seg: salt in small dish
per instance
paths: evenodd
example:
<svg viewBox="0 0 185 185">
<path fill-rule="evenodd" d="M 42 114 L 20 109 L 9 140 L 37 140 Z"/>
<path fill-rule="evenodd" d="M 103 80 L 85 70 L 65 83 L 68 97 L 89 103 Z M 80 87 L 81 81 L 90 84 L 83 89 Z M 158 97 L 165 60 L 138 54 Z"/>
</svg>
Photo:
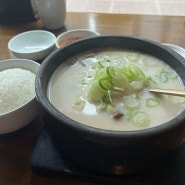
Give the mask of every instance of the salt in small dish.
<svg viewBox="0 0 185 185">
<path fill-rule="evenodd" d="M 10 52 L 10 55 L 14 57 L 11 58 L 20 58 L 34 60 L 39 60 L 43 59 L 53 51 L 55 47 L 55 44 L 56 38 L 54 34 L 48 31 L 40 30 L 31 30 L 33 31 L 29 31 L 21 33 L 13 37 L 8 43 L 8 48 Z"/>
</svg>

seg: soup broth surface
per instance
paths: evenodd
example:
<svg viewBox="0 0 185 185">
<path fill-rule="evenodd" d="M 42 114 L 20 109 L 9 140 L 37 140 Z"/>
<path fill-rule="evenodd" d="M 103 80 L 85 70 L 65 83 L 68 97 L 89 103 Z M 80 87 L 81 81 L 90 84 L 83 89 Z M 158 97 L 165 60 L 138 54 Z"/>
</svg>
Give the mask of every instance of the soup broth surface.
<svg viewBox="0 0 185 185">
<path fill-rule="evenodd" d="M 183 83 L 175 71 L 168 65 L 159 59 L 150 55 L 134 51 L 118 50 L 106 50 L 101 52 L 84 53 L 71 59 L 63 64 L 56 70 L 51 79 L 48 88 L 48 96 L 51 102 L 60 112 L 74 120 L 86 125 L 102 129 L 120 131 L 127 131 L 144 129 L 157 126 L 166 122 L 174 118 L 184 110 L 184 98 L 166 95 L 158 95 L 148 92 L 146 88 L 153 87 L 151 88 L 174 89 L 180 90 L 184 89 Z"/>
</svg>

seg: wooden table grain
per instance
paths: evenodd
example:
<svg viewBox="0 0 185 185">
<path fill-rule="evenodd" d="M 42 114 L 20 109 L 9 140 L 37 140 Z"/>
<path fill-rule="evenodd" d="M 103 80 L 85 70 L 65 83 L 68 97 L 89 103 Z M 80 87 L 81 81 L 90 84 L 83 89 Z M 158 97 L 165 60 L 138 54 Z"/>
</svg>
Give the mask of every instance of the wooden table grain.
<svg viewBox="0 0 185 185">
<path fill-rule="evenodd" d="M 67 13 L 65 27 L 56 31 L 52 31 L 56 36 L 60 33 L 68 30 L 81 28 L 93 30 L 98 32 L 102 35 L 126 35 L 142 37 L 153 40 L 157 42 L 175 44 L 185 48 L 185 17 L 181 16 L 169 16 L 135 15 L 107 14 L 91 13 Z M 57 178 L 42 176 L 35 173 L 31 170 L 28 159 L 39 136 L 44 123 L 38 118 L 24 128 L 16 132 L 9 134 L 0 135 L 0 185 L 60 185 L 58 184 L 66 185 L 79 185 L 77 184 L 88 185 L 99 184 L 101 183 L 89 182 L 80 180 L 72 179 L 66 177 L 62 178 Z M 39 20 L 34 22 L 18 23 L 0 23 L 0 60 L 9 59 L 10 57 L 7 46 L 9 40 L 15 35 L 25 31 L 40 29 L 44 29 L 40 21 Z"/>
</svg>

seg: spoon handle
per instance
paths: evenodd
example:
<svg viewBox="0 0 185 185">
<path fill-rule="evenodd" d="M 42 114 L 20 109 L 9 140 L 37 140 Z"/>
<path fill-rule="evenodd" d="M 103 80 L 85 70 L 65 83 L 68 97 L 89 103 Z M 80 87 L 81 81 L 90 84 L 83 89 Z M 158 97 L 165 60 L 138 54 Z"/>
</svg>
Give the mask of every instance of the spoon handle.
<svg viewBox="0 0 185 185">
<path fill-rule="evenodd" d="M 156 93 L 169 95 L 178 96 L 185 97 L 185 90 L 178 90 L 164 89 L 157 89 L 149 88 L 148 91 L 151 92 Z"/>
</svg>

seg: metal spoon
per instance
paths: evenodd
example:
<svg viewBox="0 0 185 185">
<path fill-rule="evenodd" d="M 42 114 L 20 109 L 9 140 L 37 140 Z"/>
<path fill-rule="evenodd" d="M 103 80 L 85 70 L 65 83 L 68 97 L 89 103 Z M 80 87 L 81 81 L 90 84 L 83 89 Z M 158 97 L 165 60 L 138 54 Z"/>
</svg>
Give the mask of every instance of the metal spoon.
<svg viewBox="0 0 185 185">
<path fill-rule="evenodd" d="M 156 93 L 169 95 L 178 96 L 185 97 L 185 90 L 175 90 L 167 89 L 163 89 L 149 88 L 148 91 L 151 92 Z"/>
</svg>

